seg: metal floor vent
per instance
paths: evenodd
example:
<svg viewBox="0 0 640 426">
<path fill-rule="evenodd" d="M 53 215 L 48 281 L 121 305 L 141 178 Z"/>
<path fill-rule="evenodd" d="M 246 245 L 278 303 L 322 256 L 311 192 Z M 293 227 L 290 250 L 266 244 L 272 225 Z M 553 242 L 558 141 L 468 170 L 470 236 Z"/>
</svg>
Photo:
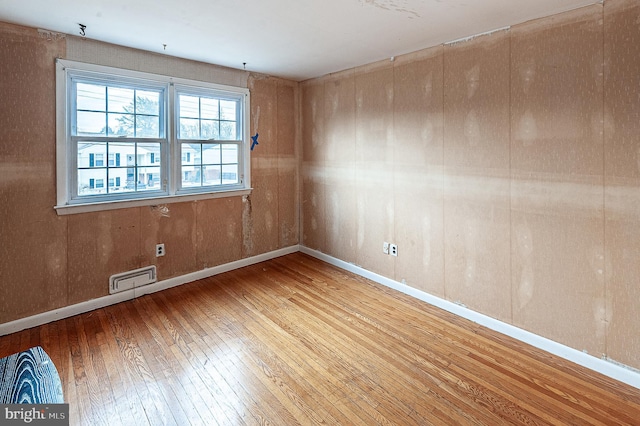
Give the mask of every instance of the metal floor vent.
<svg viewBox="0 0 640 426">
<path fill-rule="evenodd" d="M 110 294 L 116 293 L 157 282 L 156 267 L 157 266 L 153 265 L 147 267 L 112 275 L 109 280 L 109 290 Z"/>
</svg>

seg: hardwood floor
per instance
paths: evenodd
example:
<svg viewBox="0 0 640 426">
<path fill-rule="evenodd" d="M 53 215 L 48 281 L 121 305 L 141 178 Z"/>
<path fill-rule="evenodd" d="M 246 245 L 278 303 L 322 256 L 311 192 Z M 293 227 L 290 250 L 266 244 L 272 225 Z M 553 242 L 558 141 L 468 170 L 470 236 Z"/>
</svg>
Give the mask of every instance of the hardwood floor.
<svg viewBox="0 0 640 426">
<path fill-rule="evenodd" d="M 603 425 L 640 424 L 640 391 L 599 375 L 382 286 L 353 275 L 305 255 L 297 253 L 0 338 L 0 357 L 41 344 L 59 370 L 73 425 L 211 424 L 230 425 L 257 424 L 269 425 L 322 424 L 365 425 L 524 424 Z"/>
</svg>

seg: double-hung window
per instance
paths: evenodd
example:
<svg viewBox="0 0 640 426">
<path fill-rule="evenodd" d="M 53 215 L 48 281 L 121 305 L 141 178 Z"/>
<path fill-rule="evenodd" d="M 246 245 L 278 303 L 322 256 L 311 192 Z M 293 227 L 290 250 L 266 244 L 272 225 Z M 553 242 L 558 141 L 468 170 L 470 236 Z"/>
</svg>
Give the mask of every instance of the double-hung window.
<svg viewBox="0 0 640 426">
<path fill-rule="evenodd" d="M 61 60 L 57 60 L 57 156 L 58 212 L 62 214 L 78 212 L 248 193 L 250 187 L 248 130 L 249 92 L 245 89 Z"/>
</svg>

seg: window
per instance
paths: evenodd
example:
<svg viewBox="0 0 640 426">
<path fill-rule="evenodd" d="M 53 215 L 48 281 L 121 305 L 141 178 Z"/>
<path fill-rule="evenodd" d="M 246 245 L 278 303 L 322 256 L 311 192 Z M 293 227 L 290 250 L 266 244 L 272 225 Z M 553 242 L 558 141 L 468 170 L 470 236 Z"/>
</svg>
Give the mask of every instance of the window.
<svg viewBox="0 0 640 426">
<path fill-rule="evenodd" d="M 67 61 L 57 60 L 58 120 L 58 211 L 74 212 L 72 207 L 100 204 L 99 209 L 154 204 L 160 198 L 169 203 L 173 197 L 201 198 L 248 193 L 250 189 L 248 127 L 249 94 L 247 89 L 218 85 Z M 84 207 L 74 211 L 87 211 L 93 209 Z M 119 201 L 114 206 L 107 206 L 111 201 Z"/>
<path fill-rule="evenodd" d="M 178 140 L 181 150 L 183 177 L 181 184 L 182 188 L 219 186 L 228 185 L 236 185 L 240 183 L 239 160 L 240 148 L 242 144 L 240 124 L 241 104 L 241 99 L 235 98 L 222 98 L 214 91 L 209 92 L 195 91 L 188 89 L 178 89 L 177 93 L 178 119 L 179 117 Z"/>
</svg>

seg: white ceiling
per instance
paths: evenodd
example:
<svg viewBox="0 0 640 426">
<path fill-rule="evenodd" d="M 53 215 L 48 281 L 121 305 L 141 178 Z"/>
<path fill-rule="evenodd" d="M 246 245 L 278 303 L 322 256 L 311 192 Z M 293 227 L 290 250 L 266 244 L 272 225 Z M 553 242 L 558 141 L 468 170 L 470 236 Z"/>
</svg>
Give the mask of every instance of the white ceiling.
<svg viewBox="0 0 640 426">
<path fill-rule="evenodd" d="M 86 25 L 86 37 L 112 43 L 225 66 L 242 69 L 245 62 L 247 70 L 298 80 L 303 80 L 504 27 L 598 2 L 594 0 L 190 0 L 1 0 L 0 5 L 0 20 L 78 36 L 80 23 Z"/>
</svg>

